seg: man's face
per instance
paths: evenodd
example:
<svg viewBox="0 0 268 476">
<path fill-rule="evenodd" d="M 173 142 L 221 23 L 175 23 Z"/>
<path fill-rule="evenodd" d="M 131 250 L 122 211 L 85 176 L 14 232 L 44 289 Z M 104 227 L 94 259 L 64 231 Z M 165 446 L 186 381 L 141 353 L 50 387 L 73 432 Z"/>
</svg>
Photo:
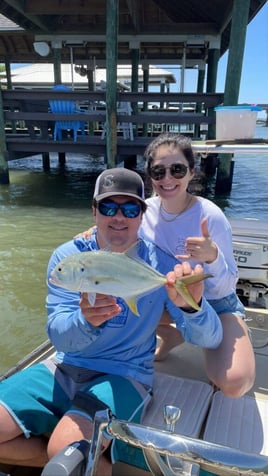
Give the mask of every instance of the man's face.
<svg viewBox="0 0 268 476">
<path fill-rule="evenodd" d="M 129 248 L 134 243 L 137 241 L 137 234 L 142 218 L 142 214 L 141 207 L 137 216 L 133 218 L 129 218 L 124 216 L 122 208 L 117 210 L 114 216 L 106 216 L 101 213 L 101 208 L 98 204 L 98 208 L 93 208 L 93 214 L 97 227 L 97 241 L 100 248 L 107 248 L 113 251 L 122 252 Z M 120 205 L 129 204 L 136 205 L 140 206 L 140 202 L 136 199 L 131 197 L 117 195 L 103 200 L 99 204 L 109 205 L 110 204 L 116 208 L 116 204 Z M 107 213 L 109 209 L 107 206 L 105 212 Z"/>
</svg>

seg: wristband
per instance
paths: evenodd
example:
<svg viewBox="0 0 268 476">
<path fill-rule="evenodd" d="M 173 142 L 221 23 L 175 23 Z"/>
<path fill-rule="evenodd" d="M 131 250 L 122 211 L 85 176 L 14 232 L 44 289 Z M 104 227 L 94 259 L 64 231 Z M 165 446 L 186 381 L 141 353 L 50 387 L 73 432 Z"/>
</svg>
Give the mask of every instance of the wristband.
<svg viewBox="0 0 268 476">
<path fill-rule="evenodd" d="M 197 310 L 191 307 L 187 308 L 183 307 L 179 308 L 184 312 L 191 314 L 199 311 L 197 311 Z M 202 299 L 202 297 L 198 303 L 197 303 L 199 307 L 201 307 Z"/>
</svg>

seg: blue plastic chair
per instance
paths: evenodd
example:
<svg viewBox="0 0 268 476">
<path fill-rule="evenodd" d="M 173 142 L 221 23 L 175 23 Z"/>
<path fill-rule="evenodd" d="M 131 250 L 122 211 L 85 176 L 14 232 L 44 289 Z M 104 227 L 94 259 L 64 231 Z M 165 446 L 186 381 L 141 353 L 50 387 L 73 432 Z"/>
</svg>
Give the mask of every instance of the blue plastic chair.
<svg viewBox="0 0 268 476">
<path fill-rule="evenodd" d="M 77 120 L 66 120 L 62 121 L 55 121 L 54 130 L 54 139 L 56 142 L 57 138 L 62 141 L 62 130 L 73 130 L 74 140 L 76 143 L 77 139 L 77 133 L 81 128 L 82 139 L 86 138 L 85 137 L 85 121 Z M 49 103 L 51 112 L 55 114 L 67 114 L 84 113 L 80 110 L 77 110 L 75 101 L 55 100 L 50 100 Z M 52 89 L 58 91 L 70 91 L 70 88 L 64 85 L 60 84 L 53 87 Z"/>
</svg>

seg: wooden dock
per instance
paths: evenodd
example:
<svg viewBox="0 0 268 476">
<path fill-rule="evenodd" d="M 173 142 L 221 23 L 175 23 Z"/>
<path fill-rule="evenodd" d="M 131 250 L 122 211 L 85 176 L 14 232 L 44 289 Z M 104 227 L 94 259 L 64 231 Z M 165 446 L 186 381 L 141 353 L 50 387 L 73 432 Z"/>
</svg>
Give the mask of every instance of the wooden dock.
<svg viewBox="0 0 268 476">
<path fill-rule="evenodd" d="M 193 139 L 193 150 L 209 157 L 206 161 L 205 174 L 213 174 L 219 156 L 225 155 L 223 160 L 224 166 L 228 165 L 226 157 L 231 157 L 234 152 L 239 150 L 238 145 L 242 152 L 267 152 L 267 144 L 255 143 L 251 141 L 247 144 L 235 141 L 226 141 L 206 140 L 210 137 L 215 137 L 215 116 L 214 107 L 223 102 L 223 94 L 219 93 L 118 93 L 117 98 L 118 102 L 128 102 L 135 112 L 128 115 L 117 113 L 115 128 L 119 124 L 125 122 L 133 126 L 133 141 L 129 138 L 124 138 L 122 133 L 115 130 L 116 140 L 116 157 L 115 164 L 109 164 L 107 160 L 108 155 L 106 135 L 102 133 L 104 125 L 107 120 L 105 106 L 105 91 L 79 91 L 57 92 L 50 90 L 3 90 L 1 93 L 3 109 L 2 122 L 2 160 L 0 159 L 0 183 L 9 183 L 8 170 L 8 162 L 12 160 L 42 154 L 44 169 L 50 170 L 50 153 L 58 153 L 60 163 L 65 164 L 65 153 L 96 155 L 104 159 L 108 167 L 123 162 L 127 168 L 135 167 L 137 156 L 143 156 L 146 147 L 154 137 L 163 131 L 180 131 Z M 63 134 L 62 140 L 53 140 L 54 122 L 63 120 L 83 121 L 85 125 L 85 137 L 83 138 L 80 130 L 76 143 L 69 131 Z M 81 106 L 82 112 L 73 114 L 54 114 L 49 111 L 49 101 L 56 98 L 62 100 L 74 101 Z M 224 177 L 217 177 L 219 188 L 223 185 L 227 191 L 231 189 L 232 179 L 232 161 L 230 168 L 224 171 Z M 149 109 L 149 103 L 160 107 Z"/>
<path fill-rule="evenodd" d="M 27 155 L 39 153 L 43 154 L 53 152 L 61 153 L 73 152 L 106 155 L 107 144 L 105 138 L 101 138 L 101 131 L 106 120 L 105 101 L 105 91 L 79 91 L 57 92 L 50 90 L 3 90 L 2 95 L 4 128 L 5 128 L 6 157 L 7 161 Z M 217 93 L 204 94 L 196 93 L 118 93 L 117 98 L 118 102 L 130 103 L 134 112 L 130 115 L 117 114 L 117 123 L 127 122 L 133 125 L 134 141 L 124 139 L 119 132 L 117 136 L 117 156 L 119 161 L 122 156 L 132 158 L 136 155 L 142 155 L 148 143 L 163 130 L 179 130 L 181 126 L 187 129 L 190 135 L 198 134 L 200 126 L 206 127 L 215 126 L 215 118 L 214 107 L 223 102 L 223 94 Z M 64 137 L 61 141 L 53 139 L 54 122 L 63 120 L 78 121 L 86 121 L 86 136 L 84 141 L 78 134 L 78 141 L 74 142 L 72 137 Z M 80 114 L 52 114 L 49 110 L 49 100 L 56 99 L 61 100 L 75 101 L 84 108 Z M 184 112 L 184 106 L 191 105 L 190 112 Z M 153 104 L 157 108 L 148 109 L 149 104 Z M 168 105 L 172 103 L 172 110 Z"/>
</svg>

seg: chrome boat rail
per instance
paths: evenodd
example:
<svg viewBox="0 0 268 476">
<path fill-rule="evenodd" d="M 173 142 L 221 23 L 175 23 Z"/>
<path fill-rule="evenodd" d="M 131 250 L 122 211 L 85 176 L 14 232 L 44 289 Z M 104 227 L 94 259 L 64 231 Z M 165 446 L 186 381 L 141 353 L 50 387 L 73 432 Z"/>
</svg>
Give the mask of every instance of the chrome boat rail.
<svg viewBox="0 0 268 476">
<path fill-rule="evenodd" d="M 99 459 L 102 451 L 103 432 L 107 427 L 108 422 L 111 421 L 112 417 L 110 410 L 106 409 L 105 410 L 97 411 L 95 414 L 93 429 L 91 444 L 89 452 L 87 464 L 85 472 L 85 476 L 95 476 L 97 475 Z"/>
<path fill-rule="evenodd" d="M 124 421 L 111 417 L 108 424 L 107 431 L 110 435 L 144 451 L 145 451 L 145 459 L 147 454 L 153 454 L 154 468 L 160 462 L 161 466 L 158 472 L 152 474 L 169 476 L 178 474 L 171 469 L 165 462 L 163 468 L 163 458 L 155 456 L 156 454 L 169 457 L 175 457 L 182 461 L 198 464 L 203 469 L 219 475 L 250 476 L 257 475 L 255 476 L 268 475 L 268 457 L 261 455 L 246 452 L 198 439 L 188 437 L 178 434 Z"/>
</svg>

